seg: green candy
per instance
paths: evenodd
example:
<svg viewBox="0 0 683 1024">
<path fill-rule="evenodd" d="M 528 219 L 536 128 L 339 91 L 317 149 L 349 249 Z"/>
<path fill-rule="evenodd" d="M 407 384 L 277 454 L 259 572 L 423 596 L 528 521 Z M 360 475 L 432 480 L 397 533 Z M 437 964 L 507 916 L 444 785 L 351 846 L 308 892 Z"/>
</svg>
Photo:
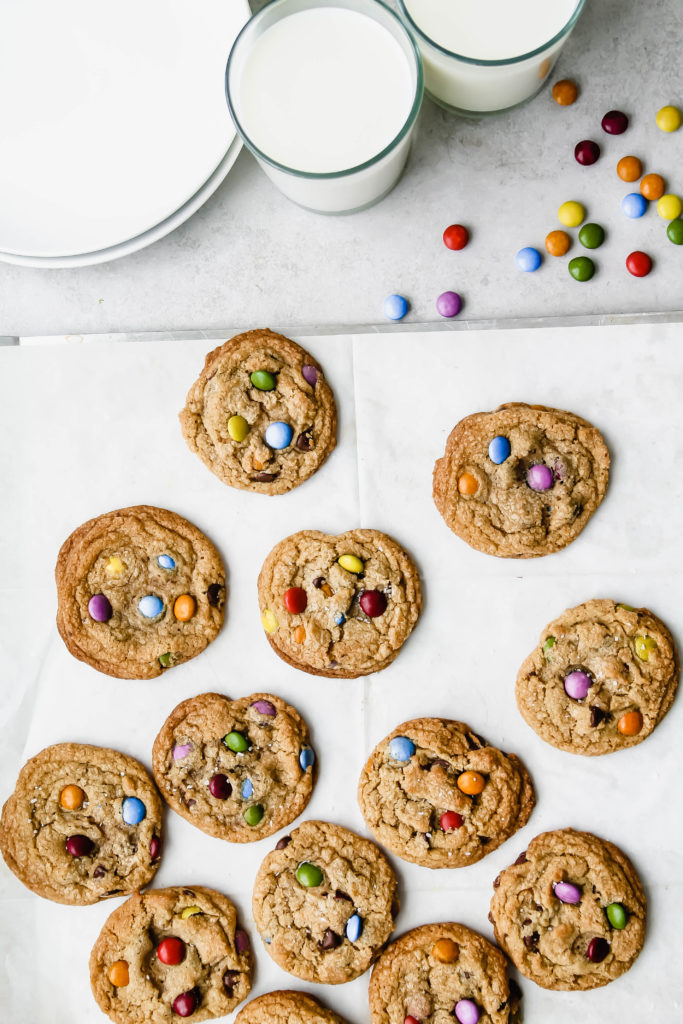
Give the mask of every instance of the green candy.
<svg viewBox="0 0 683 1024">
<path fill-rule="evenodd" d="M 316 887 L 322 883 L 323 879 L 323 872 L 315 865 L 309 862 L 303 862 L 298 868 L 296 872 L 297 881 L 303 886 L 307 888 Z"/>
<path fill-rule="evenodd" d="M 247 808 L 243 813 L 243 818 L 248 825 L 253 827 L 259 824 L 264 815 L 264 807 L 258 803 Z"/>
<path fill-rule="evenodd" d="M 172 653 L 168 652 L 158 657 L 159 663 L 163 668 L 167 668 L 171 666 L 172 662 Z"/>
<path fill-rule="evenodd" d="M 590 280 L 594 274 L 595 270 L 595 266 L 592 260 L 587 257 L 576 257 L 569 262 L 568 269 L 571 276 L 576 280 L 580 282 L 584 282 Z"/>
<path fill-rule="evenodd" d="M 550 651 L 556 644 L 556 638 L 553 636 L 549 636 L 546 640 L 543 645 L 542 649 L 544 654 L 547 658 Z"/>
<path fill-rule="evenodd" d="M 253 386 L 262 391 L 272 391 L 276 386 L 276 381 L 274 376 L 269 372 L 262 370 L 251 372 L 250 379 Z"/>
<path fill-rule="evenodd" d="M 629 611 L 635 611 L 634 607 L 622 602 L 621 603 L 617 603 L 616 607 L 617 609 L 621 609 Z"/>
<path fill-rule="evenodd" d="M 603 244 L 605 236 L 604 230 L 600 225 L 593 223 L 589 223 L 582 226 L 578 235 L 580 243 L 585 247 L 591 249 L 599 248 Z"/>
<path fill-rule="evenodd" d="M 236 731 L 232 731 L 223 737 L 223 743 L 231 750 L 236 753 L 241 753 L 247 751 L 250 745 L 248 739 L 241 733 Z"/>
<path fill-rule="evenodd" d="M 625 928 L 627 921 L 627 912 L 621 903 L 612 903 L 607 906 L 606 913 L 608 919 L 613 928 L 620 930 Z"/>
<path fill-rule="evenodd" d="M 683 220 L 679 219 L 675 219 L 670 222 L 667 227 L 667 238 L 674 244 L 679 245 L 683 245 Z"/>
</svg>

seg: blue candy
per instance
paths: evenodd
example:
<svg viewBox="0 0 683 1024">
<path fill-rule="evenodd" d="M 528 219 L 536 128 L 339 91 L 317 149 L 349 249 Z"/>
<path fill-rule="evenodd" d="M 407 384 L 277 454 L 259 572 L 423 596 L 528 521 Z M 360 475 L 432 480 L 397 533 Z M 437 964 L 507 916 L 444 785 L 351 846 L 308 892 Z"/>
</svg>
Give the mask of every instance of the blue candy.
<svg viewBox="0 0 683 1024">
<path fill-rule="evenodd" d="M 244 800 L 249 799 L 253 794 L 253 785 L 251 780 L 247 779 L 242 783 L 241 795 Z"/>
<path fill-rule="evenodd" d="M 352 943 L 357 941 L 361 934 L 363 929 L 363 919 L 355 912 L 347 922 L 345 932 L 347 939 Z"/>
<path fill-rule="evenodd" d="M 163 602 L 157 595 L 146 595 L 138 602 L 138 609 L 143 616 L 150 619 L 155 618 L 163 612 Z"/>
<path fill-rule="evenodd" d="M 397 736 L 392 739 L 389 744 L 389 754 L 394 759 L 403 762 L 408 761 L 415 752 L 415 744 L 409 738 L 402 736 Z"/>
<path fill-rule="evenodd" d="M 315 763 L 315 752 L 310 748 L 302 748 L 299 758 L 299 762 L 302 770 L 305 771 L 310 767 L 311 769 Z"/>
<path fill-rule="evenodd" d="M 345 614 L 338 612 L 334 617 L 335 624 L 339 626 L 343 624 L 346 620 Z"/>
<path fill-rule="evenodd" d="M 507 460 L 511 453 L 511 446 L 507 437 L 500 435 L 493 438 L 489 445 L 488 452 L 489 458 L 493 463 L 497 465 L 501 464 Z"/>
<path fill-rule="evenodd" d="M 626 195 L 621 202 L 621 208 L 624 214 L 628 217 L 634 219 L 642 217 L 645 213 L 648 207 L 648 201 L 639 193 L 634 192 Z"/>
<path fill-rule="evenodd" d="M 162 554 L 158 556 L 157 561 L 159 566 L 164 569 L 169 570 L 175 569 L 176 565 L 175 561 L 170 555 L 166 554 Z"/>
<path fill-rule="evenodd" d="M 409 306 L 407 300 L 403 296 L 396 294 L 392 294 L 385 299 L 382 307 L 384 316 L 391 320 L 396 321 L 403 319 L 408 311 Z"/>
<path fill-rule="evenodd" d="M 524 247 L 518 251 L 515 258 L 518 268 L 524 272 L 535 272 L 540 266 L 542 261 L 540 252 L 536 249 L 532 247 Z"/>
<path fill-rule="evenodd" d="M 146 808 L 143 802 L 137 797 L 126 797 L 123 801 L 121 809 L 122 817 L 124 822 L 129 825 L 137 825 L 145 819 L 146 815 Z"/>
<path fill-rule="evenodd" d="M 282 421 L 275 421 L 266 428 L 265 435 L 266 444 L 273 449 L 277 450 L 287 448 L 292 441 L 293 431 L 290 425 Z"/>
</svg>

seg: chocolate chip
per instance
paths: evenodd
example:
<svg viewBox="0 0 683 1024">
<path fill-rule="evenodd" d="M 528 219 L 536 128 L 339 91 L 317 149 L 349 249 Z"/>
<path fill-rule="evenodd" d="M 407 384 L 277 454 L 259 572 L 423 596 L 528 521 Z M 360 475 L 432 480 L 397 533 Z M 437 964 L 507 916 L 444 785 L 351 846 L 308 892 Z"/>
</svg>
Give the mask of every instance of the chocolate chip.
<svg viewBox="0 0 683 1024">
<path fill-rule="evenodd" d="M 488 918 L 489 922 L 493 925 L 495 925 L 495 922 L 491 912 L 490 910 L 488 913 Z"/>
<path fill-rule="evenodd" d="M 349 902 L 353 902 L 351 897 L 346 893 L 341 890 L 337 889 L 334 895 L 336 900 L 344 900 Z"/>
<path fill-rule="evenodd" d="M 440 758 L 431 759 L 428 763 L 428 767 L 431 771 L 431 768 L 437 766 L 441 766 L 447 769 L 450 767 L 449 763 L 445 760 Z"/>
<path fill-rule="evenodd" d="M 188 808 L 190 808 L 196 804 L 196 800 L 192 798 L 191 798 L 185 801 Z"/>
<path fill-rule="evenodd" d="M 578 503 L 572 511 L 572 517 L 575 519 L 580 517 L 584 510 L 584 504 Z"/>
<path fill-rule="evenodd" d="M 463 971 L 463 976 L 464 978 L 469 980 L 471 977 L 471 972 L 465 971 Z"/>
<path fill-rule="evenodd" d="M 325 581 L 325 577 L 319 576 L 313 580 L 313 584 L 315 588 L 320 589 L 323 585 Z"/>
<path fill-rule="evenodd" d="M 106 873 L 105 869 L 99 864 L 95 869 L 93 873 L 93 878 L 103 878 Z"/>
<path fill-rule="evenodd" d="M 123 890 L 118 888 L 107 891 L 106 895 L 108 896 L 112 896 L 120 893 L 124 891 Z"/>
<path fill-rule="evenodd" d="M 212 583 L 208 588 L 206 593 L 209 604 L 214 607 L 218 607 L 223 603 L 224 586 L 218 583 Z"/>
<path fill-rule="evenodd" d="M 479 836 L 478 837 L 482 845 L 486 845 L 491 842 L 491 837 Z"/>
<path fill-rule="evenodd" d="M 322 940 L 318 941 L 317 945 L 320 950 L 327 950 L 335 948 L 341 944 L 341 940 L 340 936 L 330 929 L 328 927 L 325 932 Z"/>
<path fill-rule="evenodd" d="M 592 727 L 597 727 L 601 722 L 607 718 L 608 714 L 605 710 L 597 706 L 590 706 L 590 723 Z"/>
<path fill-rule="evenodd" d="M 478 737 L 471 733 L 467 733 L 465 737 L 470 750 L 475 750 L 481 748 L 479 747 L 486 744 L 480 743 Z"/>
<path fill-rule="evenodd" d="M 302 451 L 310 451 L 314 446 L 312 435 L 312 426 L 307 428 L 299 434 L 296 440 L 296 447 Z"/>
<path fill-rule="evenodd" d="M 235 970 L 226 970 L 223 975 L 223 983 L 227 996 L 232 998 L 234 991 L 234 987 L 240 976 L 240 972 Z"/>
<path fill-rule="evenodd" d="M 497 875 L 493 883 L 493 888 L 498 888 L 500 884 L 500 875 L 501 874 Z"/>
<path fill-rule="evenodd" d="M 523 941 L 526 947 L 530 949 L 534 948 L 537 946 L 539 939 L 539 934 L 536 930 L 530 935 L 523 937 Z"/>
<path fill-rule="evenodd" d="M 260 482 L 267 483 L 272 482 L 276 479 L 279 474 L 279 470 L 278 472 L 272 473 L 260 472 L 250 478 L 254 482 Z"/>
<path fill-rule="evenodd" d="M 187 889 L 183 889 L 183 893 L 188 896 L 193 897 L 195 897 L 195 893 L 193 890 L 189 889 L 185 888 Z"/>
<path fill-rule="evenodd" d="M 400 910 L 400 903 L 399 898 L 395 897 L 392 901 L 391 908 L 391 915 L 394 919 L 398 914 Z"/>
<path fill-rule="evenodd" d="M 520 854 L 514 862 L 515 865 L 526 863 L 527 859 L 526 855 L 526 851 L 524 851 L 524 852 Z"/>
<path fill-rule="evenodd" d="M 527 918 L 523 920 L 522 925 L 523 927 L 528 925 L 531 924 L 531 919 L 529 918 Z"/>
<path fill-rule="evenodd" d="M 291 841 L 291 836 L 288 835 L 280 839 L 276 845 L 275 850 L 282 850 L 286 848 Z"/>
<path fill-rule="evenodd" d="M 510 995 L 508 1000 L 514 1008 L 521 1001 L 522 995 L 522 991 L 520 987 L 514 979 L 510 978 L 509 981 L 509 987 Z"/>
</svg>

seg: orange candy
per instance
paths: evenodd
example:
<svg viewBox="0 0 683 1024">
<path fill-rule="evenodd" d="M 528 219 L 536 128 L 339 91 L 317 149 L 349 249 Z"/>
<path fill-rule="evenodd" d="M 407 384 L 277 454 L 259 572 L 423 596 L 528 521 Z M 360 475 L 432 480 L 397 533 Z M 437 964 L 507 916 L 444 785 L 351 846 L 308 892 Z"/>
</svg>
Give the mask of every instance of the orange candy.
<svg viewBox="0 0 683 1024">
<path fill-rule="evenodd" d="M 175 600 L 173 608 L 174 614 L 177 620 L 182 621 L 188 621 L 194 616 L 196 609 L 196 603 L 193 597 L 184 593 Z"/>
<path fill-rule="evenodd" d="M 478 490 L 480 488 L 477 480 L 472 473 L 465 473 L 458 479 L 458 489 L 461 494 L 466 495 L 474 495 Z"/>
<path fill-rule="evenodd" d="M 82 788 L 76 785 L 72 784 L 67 786 L 60 792 L 59 802 L 64 809 L 71 810 L 79 810 L 85 801 L 86 795 Z"/>
<path fill-rule="evenodd" d="M 124 960 L 120 960 L 113 963 L 109 971 L 109 981 L 116 987 L 126 987 L 129 983 L 129 970 L 128 963 Z"/>
<path fill-rule="evenodd" d="M 472 771 L 466 771 L 459 776 L 457 780 L 457 785 L 460 790 L 468 795 L 476 795 L 482 792 L 485 785 L 485 779 L 480 773 Z"/>
<path fill-rule="evenodd" d="M 630 182 L 636 181 L 642 174 L 642 164 L 639 158 L 632 156 L 626 156 L 619 160 L 617 167 L 617 174 L 623 181 Z"/>
<path fill-rule="evenodd" d="M 452 963 L 456 961 L 459 955 L 459 945 L 450 939 L 442 938 L 437 941 L 434 945 L 431 952 L 434 959 L 441 963 Z"/>
<path fill-rule="evenodd" d="M 643 177 L 640 184 L 640 193 L 648 200 L 658 200 L 664 194 L 665 188 L 665 182 L 662 176 L 651 172 Z"/>
<path fill-rule="evenodd" d="M 559 257 L 565 255 L 571 246 L 571 238 L 565 231 L 559 230 L 553 230 L 546 236 L 545 243 L 545 247 L 548 253 L 552 256 Z"/>
<path fill-rule="evenodd" d="M 293 632 L 294 640 L 297 644 L 301 644 L 305 641 L 306 632 L 304 626 L 300 625 L 295 628 Z"/>
<path fill-rule="evenodd" d="M 571 80 L 561 80 L 554 84 L 552 92 L 553 98 L 559 105 L 567 106 L 571 105 L 576 101 L 578 94 L 578 90 L 576 84 Z"/>
<path fill-rule="evenodd" d="M 622 715 L 619 719 L 617 725 L 618 731 L 625 736 L 635 736 L 641 731 L 643 724 L 643 718 L 641 713 L 637 711 L 630 711 Z"/>
</svg>

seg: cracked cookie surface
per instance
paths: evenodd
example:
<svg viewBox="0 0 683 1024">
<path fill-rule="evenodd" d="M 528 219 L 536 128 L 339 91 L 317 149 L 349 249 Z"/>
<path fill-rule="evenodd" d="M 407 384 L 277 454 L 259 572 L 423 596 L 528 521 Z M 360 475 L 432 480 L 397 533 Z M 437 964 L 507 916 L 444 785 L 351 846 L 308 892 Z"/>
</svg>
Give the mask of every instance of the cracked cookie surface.
<svg viewBox="0 0 683 1024">
<path fill-rule="evenodd" d="M 588 833 L 565 829 L 541 834 L 532 840 L 527 850 L 495 880 L 490 916 L 497 941 L 524 975 L 542 987 L 557 990 L 587 990 L 605 985 L 627 971 L 640 953 L 645 939 L 646 899 L 635 869 L 628 859 L 614 844 Z"/>
<path fill-rule="evenodd" d="M 533 787 L 528 771 L 514 754 L 505 754 L 488 744 L 463 723 L 449 720 L 424 718 L 402 723 L 376 746 L 362 771 L 358 788 L 358 801 L 367 825 L 377 840 L 402 859 L 432 868 L 456 868 L 474 863 L 496 849 L 527 822 L 535 803 Z"/>
<path fill-rule="evenodd" d="M 444 456 L 435 463 L 432 492 L 436 506 L 450 529 L 475 549 L 498 557 L 536 557 L 558 551 L 576 538 L 605 497 L 611 458 L 599 430 L 571 412 L 511 402 L 494 411 L 473 414 L 460 421 L 449 435 Z"/>
<path fill-rule="evenodd" d="M 306 993 L 298 991 L 281 990 L 269 993 L 250 1001 L 239 1013 L 235 1019 L 235 1024 L 345 1024 L 342 1018 L 319 1003 L 317 999 Z"/>
<path fill-rule="evenodd" d="M 310 799 L 316 775 L 316 763 L 306 724 L 295 709 L 276 696 L 260 692 L 234 701 L 217 693 L 206 693 L 184 701 L 173 710 L 155 740 L 153 752 L 153 770 L 161 793 L 170 806 L 194 825 L 213 836 L 234 842 L 251 842 L 269 836 L 298 817 Z"/>
<path fill-rule="evenodd" d="M 506 958 L 498 949 L 477 933 L 456 922 L 425 925 L 411 930 L 389 945 L 373 969 L 369 989 L 371 1024 L 403 1024 L 409 1017 L 421 1024 L 450 1024 L 454 1022 L 477 1020 L 481 1024 L 511 1024 L 516 1020 L 519 992 L 515 984 L 508 979 Z"/>
<path fill-rule="evenodd" d="M 267 952 L 280 967 L 304 981 L 334 984 L 350 981 L 364 973 L 380 952 L 394 928 L 394 916 L 398 911 L 395 875 L 384 855 L 373 843 L 340 826 L 320 821 L 307 821 L 278 842 L 276 849 L 265 858 L 256 877 L 253 895 L 253 915 Z"/>
<path fill-rule="evenodd" d="M 679 660 L 672 636 L 666 626 L 646 608 L 637 609 L 606 599 L 594 599 L 566 611 L 544 629 L 538 645 L 519 670 L 516 686 L 517 703 L 525 720 L 545 741 L 562 750 L 588 755 L 601 755 L 636 745 L 649 736 L 671 707 L 677 689 L 680 671 Z"/>
<path fill-rule="evenodd" d="M 110 749 L 75 743 L 62 743 L 45 748 L 22 767 L 14 791 L 5 803 L 0 824 L 0 851 L 8 866 L 22 883 L 39 895 L 56 902 L 73 905 L 89 905 L 109 897 L 128 894 L 148 884 L 157 870 L 161 853 L 162 803 L 151 778 L 138 760 Z"/>
<path fill-rule="evenodd" d="M 188 393 L 185 407 L 180 414 L 181 427 L 188 446 L 226 485 L 265 494 L 284 494 L 304 482 L 322 465 L 336 445 L 337 414 L 333 393 L 318 362 L 301 347 L 286 337 L 262 328 L 238 335 L 209 354 L 201 374 Z"/>
<path fill-rule="evenodd" d="M 112 913 L 105 923 L 90 955 L 90 977 L 93 994 L 100 1008 L 117 1024 L 170 1024 L 190 1015 L 197 1022 L 229 1014 L 245 999 L 251 988 L 252 959 L 250 942 L 246 932 L 238 926 L 236 909 L 227 897 L 209 888 L 194 885 L 190 888 L 172 887 L 134 895 Z"/>
<path fill-rule="evenodd" d="M 261 621 L 271 646 L 282 659 L 303 671 L 327 677 L 353 678 L 383 669 L 393 661 L 418 620 L 423 605 L 418 571 L 411 558 L 391 537 L 376 530 L 358 529 L 334 536 L 311 530 L 301 531 L 286 538 L 274 547 L 264 562 L 258 581 L 258 592 Z"/>
<path fill-rule="evenodd" d="M 196 656 L 217 636 L 223 622 L 225 597 L 225 571 L 218 551 L 198 528 L 172 511 L 145 505 L 120 509 L 95 517 L 75 530 L 61 547 L 55 572 L 58 597 L 57 627 L 70 653 L 105 674 L 126 679 L 151 679 L 174 665 Z"/>
</svg>

